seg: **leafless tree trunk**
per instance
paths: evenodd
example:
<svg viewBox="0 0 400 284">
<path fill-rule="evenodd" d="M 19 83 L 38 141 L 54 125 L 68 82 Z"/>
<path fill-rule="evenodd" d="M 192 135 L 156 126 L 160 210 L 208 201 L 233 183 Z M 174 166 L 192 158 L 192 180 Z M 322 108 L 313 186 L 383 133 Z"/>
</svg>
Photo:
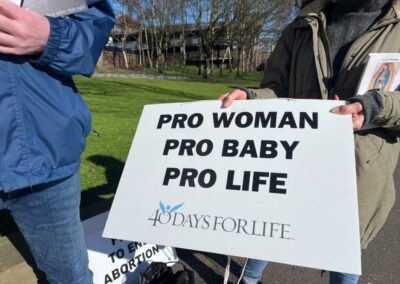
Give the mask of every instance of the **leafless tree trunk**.
<svg viewBox="0 0 400 284">
<path fill-rule="evenodd" d="M 185 75 L 186 73 L 186 63 L 187 59 L 186 48 L 185 29 L 185 22 L 184 22 L 182 30 L 181 41 L 182 39 L 181 53 L 182 51 L 182 64 Z"/>
<path fill-rule="evenodd" d="M 157 24 L 156 20 L 157 20 L 156 12 L 157 6 L 157 0 L 152 0 L 151 3 L 151 10 L 152 30 L 152 37 L 156 54 L 155 61 L 155 68 L 160 71 L 160 63 L 161 51 L 160 44 L 162 44 L 162 43 L 158 35 L 158 31 Z"/>
<path fill-rule="evenodd" d="M 228 56 L 229 60 L 228 64 L 229 70 L 229 72 L 232 73 L 233 71 L 233 64 L 232 49 L 233 49 L 230 45 L 229 50 L 229 58 Z"/>
<path fill-rule="evenodd" d="M 137 43 L 139 56 L 139 66 L 141 67 L 143 65 L 142 52 L 142 40 L 141 25 L 140 27 L 139 34 Z"/>
<path fill-rule="evenodd" d="M 150 45 L 147 29 L 145 26 L 144 31 L 146 43 L 146 51 L 149 63 L 150 70 L 151 69 L 153 69 L 153 62 L 150 51 Z"/>
<path fill-rule="evenodd" d="M 222 58 L 221 63 L 219 67 L 219 73 L 221 77 L 224 75 L 224 63 L 226 59 L 228 54 L 230 51 L 230 47 L 228 46 L 225 50 Z"/>
<path fill-rule="evenodd" d="M 203 52 L 202 37 L 202 31 L 203 27 L 202 23 L 203 11 L 203 4 L 202 0 L 196 1 L 198 0 L 192 0 L 190 5 L 194 12 L 193 16 L 196 20 L 196 27 L 198 31 L 198 49 L 199 53 L 198 66 L 198 75 L 201 75 L 202 71 Z"/>
<path fill-rule="evenodd" d="M 123 38 L 122 36 L 121 43 L 121 47 L 124 60 L 126 70 L 127 69 L 129 69 L 129 64 L 127 56 L 126 48 L 128 32 L 129 29 L 127 28 L 125 28 Z"/>
</svg>

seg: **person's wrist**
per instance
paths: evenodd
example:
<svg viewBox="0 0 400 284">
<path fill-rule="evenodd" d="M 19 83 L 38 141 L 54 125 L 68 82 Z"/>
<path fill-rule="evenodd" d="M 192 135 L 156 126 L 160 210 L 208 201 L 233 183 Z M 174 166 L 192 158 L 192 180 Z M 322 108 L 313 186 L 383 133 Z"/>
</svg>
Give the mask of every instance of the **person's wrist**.
<svg viewBox="0 0 400 284">
<path fill-rule="evenodd" d="M 237 89 L 244 93 L 243 98 L 244 99 L 253 99 L 254 96 L 253 95 L 250 89 L 249 89 L 245 87 L 238 87 Z"/>
<path fill-rule="evenodd" d="M 44 51 L 48 42 L 50 34 L 50 25 L 49 20 L 45 17 L 39 14 L 34 13 L 34 15 L 37 28 L 37 36 L 36 34 L 37 42 L 37 50 L 35 50 L 35 53 L 40 53 Z"/>
<path fill-rule="evenodd" d="M 244 91 L 239 89 L 240 95 L 240 99 L 243 100 L 247 99 L 247 93 Z"/>
</svg>

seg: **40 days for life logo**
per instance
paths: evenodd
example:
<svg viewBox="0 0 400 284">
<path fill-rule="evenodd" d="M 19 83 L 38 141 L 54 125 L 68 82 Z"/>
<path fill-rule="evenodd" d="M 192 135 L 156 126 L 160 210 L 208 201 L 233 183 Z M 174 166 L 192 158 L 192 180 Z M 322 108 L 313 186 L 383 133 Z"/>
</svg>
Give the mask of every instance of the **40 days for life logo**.
<svg viewBox="0 0 400 284">
<path fill-rule="evenodd" d="M 222 231 L 226 233 L 244 234 L 254 236 L 287 240 L 294 240 L 293 231 L 290 224 L 286 224 L 281 222 L 261 221 L 234 217 L 214 216 L 205 214 L 191 213 L 184 213 L 178 209 L 182 209 L 185 203 L 181 203 L 174 205 L 168 205 L 160 201 L 159 206 L 148 219 L 153 227 L 162 226 L 168 226 L 181 227 L 206 231 L 206 230 L 215 231 Z"/>
</svg>

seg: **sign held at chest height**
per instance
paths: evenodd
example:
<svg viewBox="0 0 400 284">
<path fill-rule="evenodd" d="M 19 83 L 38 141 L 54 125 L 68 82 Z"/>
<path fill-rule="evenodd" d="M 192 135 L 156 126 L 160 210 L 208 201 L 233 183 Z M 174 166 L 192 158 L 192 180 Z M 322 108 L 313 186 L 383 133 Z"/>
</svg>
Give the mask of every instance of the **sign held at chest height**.
<svg viewBox="0 0 400 284">
<path fill-rule="evenodd" d="M 338 101 L 288 100 L 238 101 L 230 109 L 221 109 L 219 101 L 145 106 L 106 227 L 105 236 L 120 239 L 128 239 L 173 246 L 260 259 L 342 272 L 357 273 L 361 272 L 356 183 L 352 127 L 350 118 L 333 114 L 328 111 L 333 107 L 343 103 Z M 341 204 L 340 213 L 335 204 Z"/>
</svg>

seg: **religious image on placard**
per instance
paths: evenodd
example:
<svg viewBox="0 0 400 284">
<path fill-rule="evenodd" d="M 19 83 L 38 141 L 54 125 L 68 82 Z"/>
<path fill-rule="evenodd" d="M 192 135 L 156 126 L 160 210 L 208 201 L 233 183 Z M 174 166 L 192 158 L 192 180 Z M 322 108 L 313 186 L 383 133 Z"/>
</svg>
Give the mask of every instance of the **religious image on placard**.
<svg viewBox="0 0 400 284">
<path fill-rule="evenodd" d="M 368 61 L 365 66 L 362 77 L 359 84 L 357 92 L 358 95 L 363 95 L 369 91 L 389 91 L 391 92 L 397 90 L 400 84 L 400 53 L 370 53 Z"/>
<path fill-rule="evenodd" d="M 389 62 L 385 62 L 387 63 L 382 63 L 378 65 L 375 72 L 372 77 L 369 86 L 369 90 L 389 91 L 391 87 L 396 73 L 399 67 L 399 63 Z"/>
</svg>

